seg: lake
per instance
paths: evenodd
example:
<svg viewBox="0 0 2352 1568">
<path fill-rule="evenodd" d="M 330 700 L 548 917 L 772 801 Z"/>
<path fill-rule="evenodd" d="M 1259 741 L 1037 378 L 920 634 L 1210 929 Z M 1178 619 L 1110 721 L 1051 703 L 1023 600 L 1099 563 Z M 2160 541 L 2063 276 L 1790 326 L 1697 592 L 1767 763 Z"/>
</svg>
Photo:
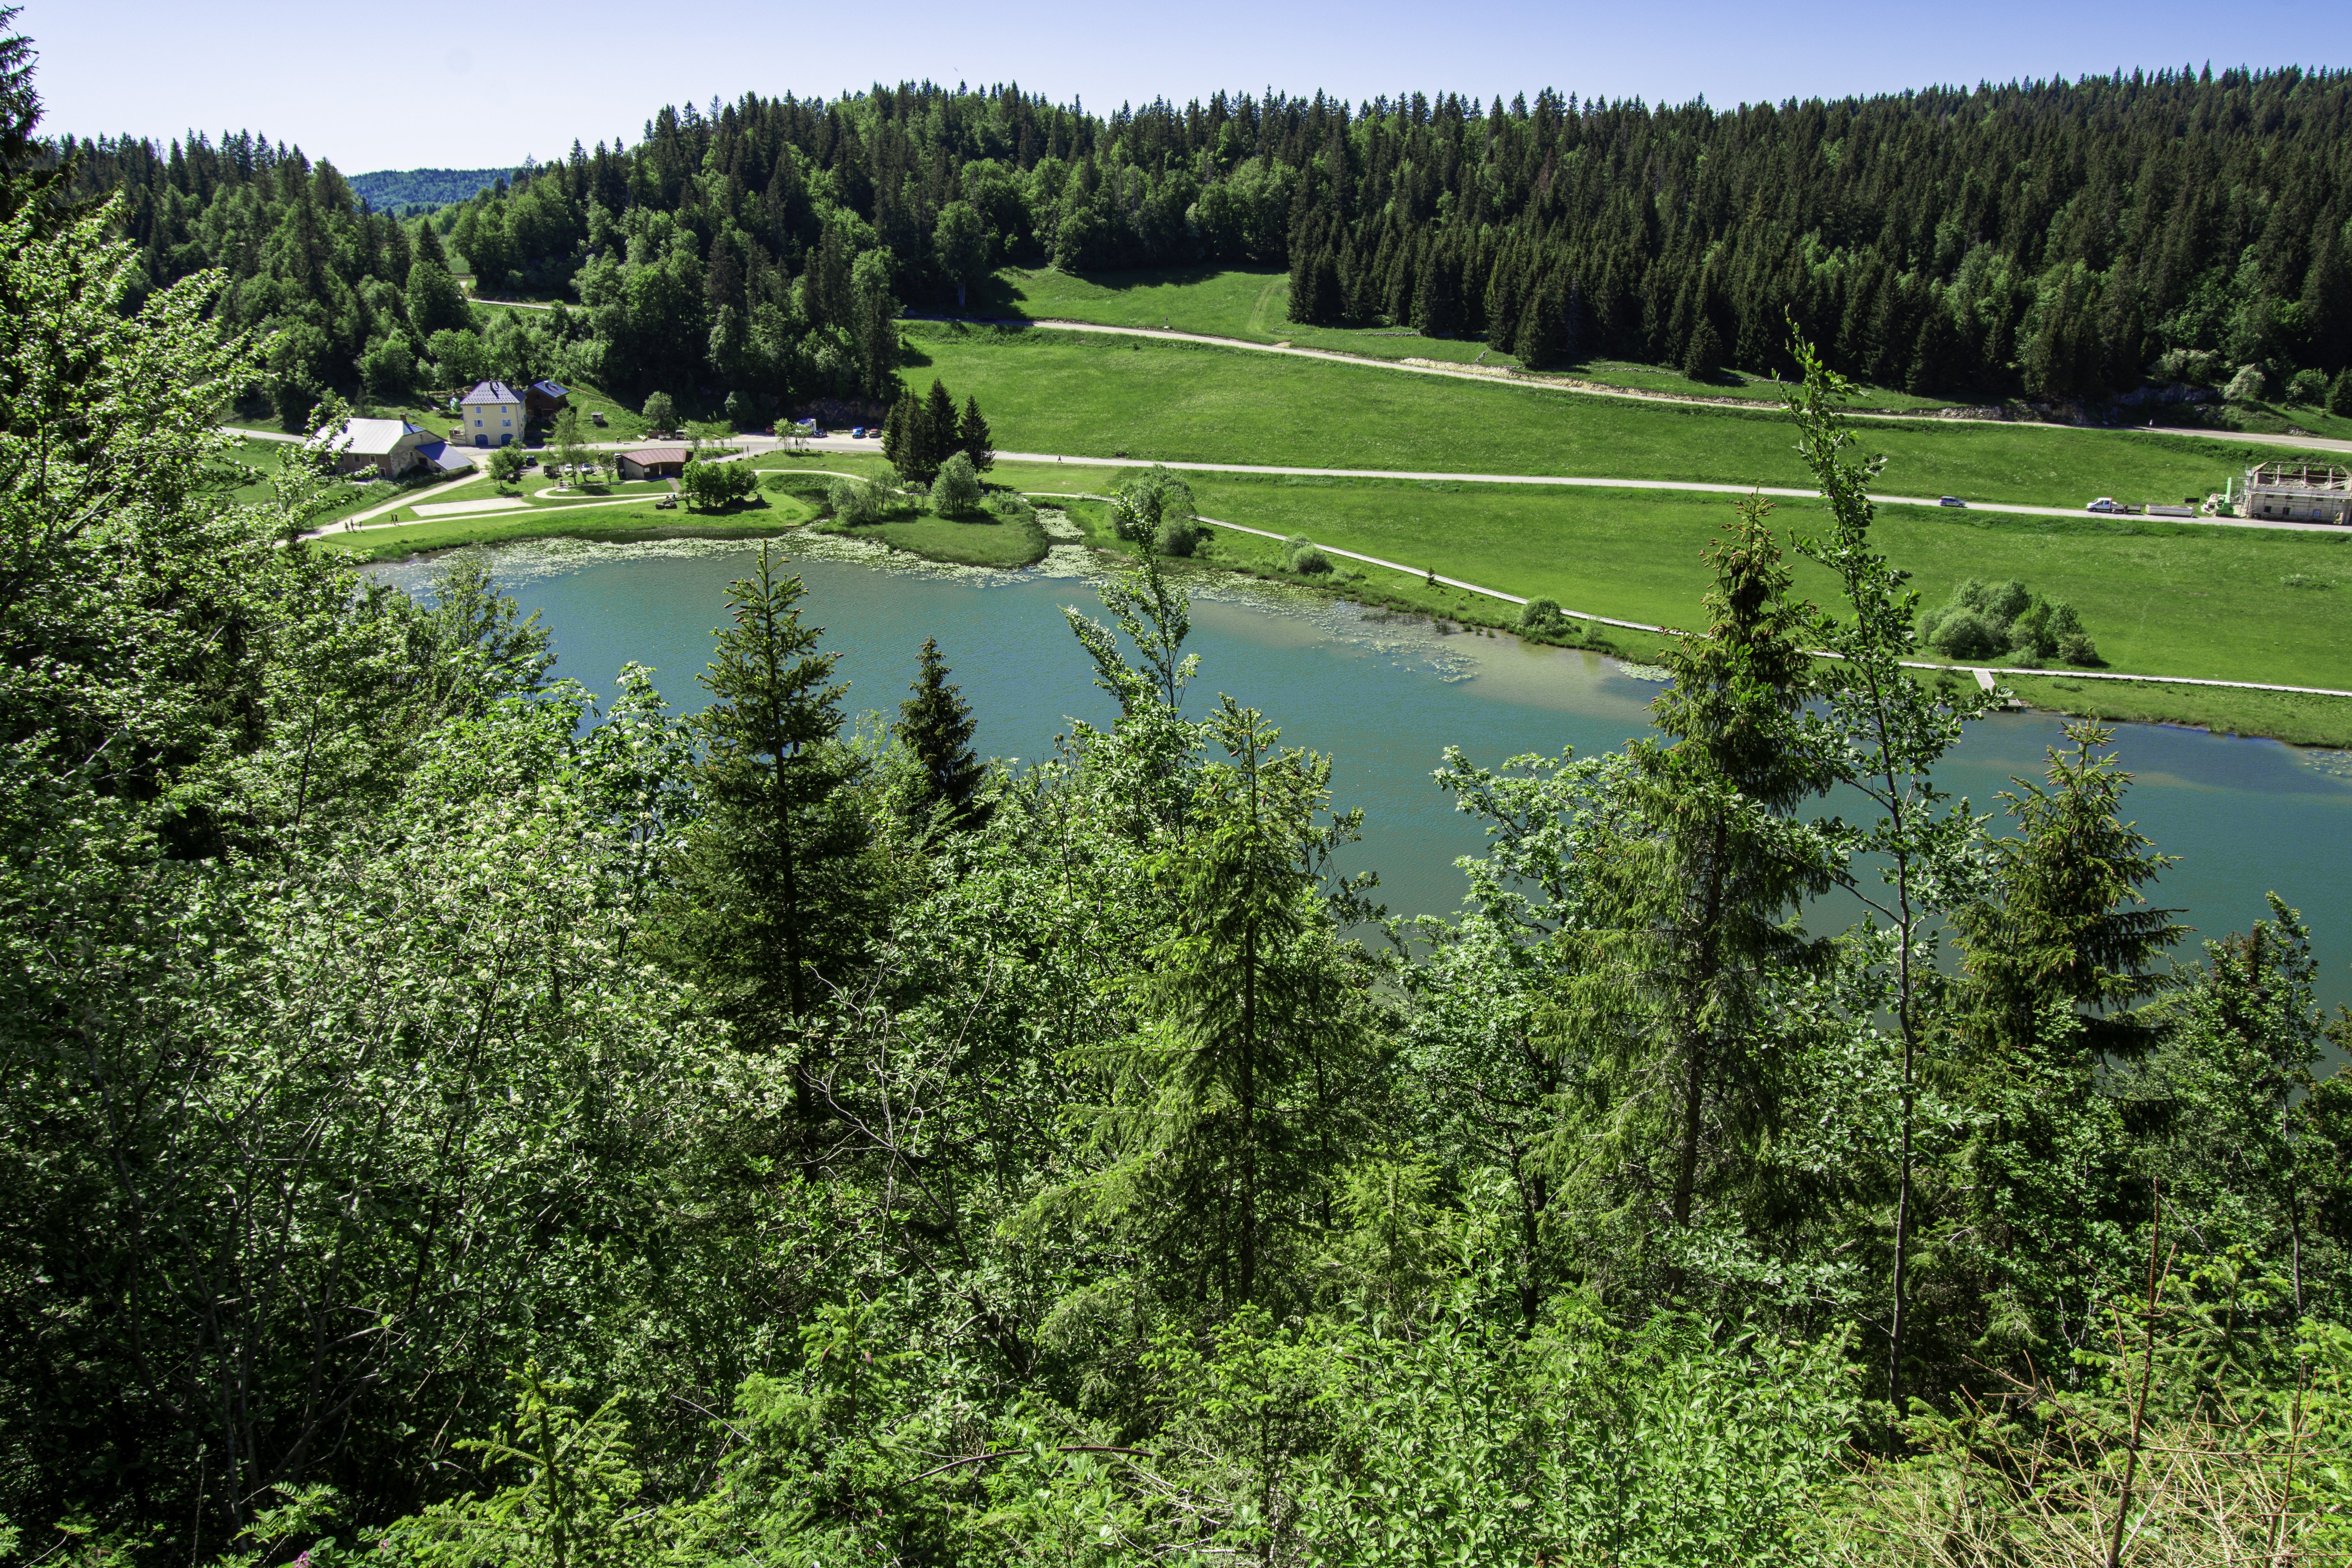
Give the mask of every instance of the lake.
<svg viewBox="0 0 2352 1568">
<path fill-rule="evenodd" d="M 1364 808 L 1366 831 L 1349 868 L 1377 868 L 1382 900 L 1399 913 L 1446 913 L 1460 904 L 1456 856 L 1478 851 L 1481 832 L 1430 781 L 1447 744 L 1488 765 L 1517 753 L 1606 751 L 1645 731 L 1645 706 L 1660 689 L 1601 657 L 1379 620 L 1296 591 L 1213 577 L 1196 590 L 1189 649 L 1202 657 L 1190 706 L 1198 714 L 1224 692 L 1264 711 L 1291 743 L 1330 754 L 1336 805 Z M 1034 760 L 1047 756 L 1073 716 L 1107 727 L 1115 712 L 1060 612 L 1068 604 L 1102 617 L 1082 552 L 1066 549 L 1031 573 L 943 568 L 814 535 L 779 542 L 807 585 L 803 621 L 825 628 L 824 647 L 840 651 L 849 711 L 894 711 L 908 691 L 923 638 L 934 636 L 981 722 L 975 744 L 983 754 Z M 2168 726 L 2119 725 L 2115 748 L 2136 779 L 2125 813 L 2179 863 L 2163 877 L 2156 902 L 2182 909 L 2202 939 L 2266 917 L 2265 892 L 2275 890 L 2312 925 L 2327 1003 L 2352 999 L 2352 757 Z M 488 554 L 496 580 L 551 628 L 558 669 L 608 700 L 617 668 L 631 658 L 653 668 L 665 697 L 686 711 L 708 700 L 696 681 L 725 616 L 724 591 L 758 548 L 709 541 L 614 546 L 562 541 L 503 547 Z M 1979 720 L 1938 772 L 1939 783 L 1985 812 L 2013 775 L 2039 776 L 2045 749 L 2061 740 L 2057 717 L 2021 712 Z M 428 587 L 434 564 L 413 561 L 373 569 L 414 592 Z"/>
</svg>

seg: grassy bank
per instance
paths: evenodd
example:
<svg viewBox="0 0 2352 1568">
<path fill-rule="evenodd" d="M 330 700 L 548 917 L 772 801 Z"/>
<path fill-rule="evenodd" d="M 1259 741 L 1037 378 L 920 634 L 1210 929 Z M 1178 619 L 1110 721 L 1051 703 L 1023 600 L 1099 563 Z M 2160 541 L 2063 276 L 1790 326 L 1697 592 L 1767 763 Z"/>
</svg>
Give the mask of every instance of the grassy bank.
<svg viewBox="0 0 2352 1568">
<path fill-rule="evenodd" d="M 1001 447 L 1136 458 L 1477 473 L 1591 476 L 1798 487 L 1809 484 L 1785 416 L 1774 411 L 1644 403 L 1252 353 L 1246 350 L 1076 333 L 915 324 L 908 329 L 910 381 L 941 377 L 958 396 L 978 395 Z M 2256 451 L 2194 437 L 1923 420 L 1870 425 L 1862 434 L 1868 447 L 1890 458 L 1883 487 L 1893 492 L 2076 508 L 2095 495 L 2175 500 L 2208 492 Z"/>
<path fill-rule="evenodd" d="M 2352 538 L 2090 519 L 1914 518 L 1889 512 L 1874 537 L 1933 604 L 1961 576 L 2012 577 L 2077 604 L 2111 668 L 2200 678 L 2341 686 L 2352 666 Z M 1504 487 L 1197 476 L 1196 493 L 1209 516 L 1397 562 L 1523 595 L 1551 597 L 1575 610 L 1669 626 L 1692 624 L 1709 577 L 1702 556 L 1728 516 L 1728 501 L 1636 491 L 1532 491 Z M 2352 700 L 2186 686 L 2019 678 L 2020 695 L 2054 710 L 2184 723 L 2317 744 L 2352 744 Z M 1327 591 L 1482 626 L 1515 626 L 1516 607 L 1399 573 L 1339 563 L 1361 579 L 1318 584 Z M 1221 530 L 1211 535 L 1202 563 L 1288 579 L 1279 542 Z M 1002 465 L 997 478 L 1037 490 L 1106 489 L 1119 475 L 1097 470 L 1087 479 L 1048 465 Z M 1798 563 L 1799 587 L 1821 603 L 1834 603 L 1834 584 L 1815 566 Z M 1774 513 L 1783 528 L 1800 531 L 1822 521 L 1818 506 L 1790 501 Z M 1612 629 L 1605 634 L 1629 658 L 1654 655 L 1655 640 Z M 1073 508 L 1097 545 L 1119 549 L 1097 509 Z M 2289 574 L 2336 585 L 2287 587 Z"/>
<path fill-rule="evenodd" d="M 548 507 L 444 519 L 327 535 L 314 542 L 319 548 L 362 561 L 394 560 L 429 551 L 530 539 L 565 537 L 616 543 L 679 538 L 751 538 L 772 534 L 803 524 L 814 515 L 814 508 L 795 497 L 776 495 L 731 513 L 657 512 L 647 505 Z"/>
<path fill-rule="evenodd" d="M 2352 746 L 2352 700 L 2296 694 L 2168 684 L 2090 680 L 2064 678 L 2016 677 L 2005 681 L 2029 704 L 2047 710 L 2108 720 L 2181 724 L 2223 733 L 2266 737 L 2296 744 L 2339 748 Z"/>
<path fill-rule="evenodd" d="M 1050 543 L 1034 521 L 1008 521 L 992 517 L 948 518 L 927 514 L 912 514 L 870 524 L 837 529 L 846 536 L 876 540 L 908 552 L 950 564 L 1012 569 L 1030 566 L 1044 559 Z"/>
</svg>

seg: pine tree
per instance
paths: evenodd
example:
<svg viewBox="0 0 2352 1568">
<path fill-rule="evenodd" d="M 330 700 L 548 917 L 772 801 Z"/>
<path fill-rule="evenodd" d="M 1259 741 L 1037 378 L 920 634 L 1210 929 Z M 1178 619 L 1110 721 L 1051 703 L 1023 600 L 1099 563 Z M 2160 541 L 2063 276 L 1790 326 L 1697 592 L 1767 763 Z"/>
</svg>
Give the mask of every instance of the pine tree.
<svg viewBox="0 0 2352 1568">
<path fill-rule="evenodd" d="M 677 889 L 656 948 L 694 978 L 751 1049 L 795 1049 L 801 1110 L 813 1114 L 814 1063 L 801 1026 L 817 1002 L 819 985 L 860 951 L 867 889 L 861 864 L 870 834 L 848 793 L 863 765 L 838 737 L 845 685 L 831 682 L 837 656 L 815 651 L 823 630 L 800 624 L 801 580 L 781 572 L 763 545 L 753 574 L 728 587 L 732 626 L 719 632 L 714 658 L 699 679 L 714 700 L 693 721 L 704 745 L 697 783 L 707 808 L 690 832 Z"/>
<path fill-rule="evenodd" d="M 1228 1310 L 1274 1295 L 1281 1265 L 1307 1241 L 1299 1219 L 1321 1209 L 1315 1197 L 1346 1141 L 1339 1122 L 1354 1086 L 1362 1025 L 1355 984 L 1310 870 L 1316 845 L 1331 841 L 1312 821 L 1328 800 L 1328 760 L 1297 751 L 1276 752 L 1278 731 L 1227 697 L 1207 728 L 1230 758 L 1199 772 L 1192 831 L 1155 862 L 1174 913 L 1173 928 L 1153 954 L 1144 1001 L 1150 1022 L 1135 1047 L 1134 1097 L 1113 1110 L 1106 1125 L 1122 1157 L 1100 1190 L 1111 1209 L 1135 1228 L 1161 1291 L 1200 1295 Z"/>
<path fill-rule="evenodd" d="M 2046 786 L 2026 783 L 2004 798 L 2020 832 L 1994 840 L 1994 869 L 1983 899 L 1954 911 L 1950 921 L 1963 961 L 1948 1010 L 1958 1099 L 1972 1114 L 1933 1253 L 1943 1268 L 1969 1277 L 1965 1300 L 1989 1303 L 1990 1319 L 1949 1325 L 1973 1355 L 1998 1354 L 2020 1369 L 2061 1352 L 2064 1327 L 2048 1317 L 2048 1303 L 2096 1288 L 2098 1236 L 2126 1230 L 2133 1215 L 2117 1206 L 2119 1184 L 2101 1174 L 2120 1165 L 2126 1141 L 2115 1097 L 2100 1086 L 2104 1064 L 2140 1060 L 2158 1037 L 2137 1009 L 2168 985 L 2158 966 L 2186 930 L 2171 919 L 2179 910 L 2146 908 L 2141 890 L 2170 862 L 2118 815 L 2129 779 L 2105 752 L 2111 731 L 2080 721 L 2065 727 L 2071 748 L 2050 751 Z"/>
<path fill-rule="evenodd" d="M 985 472 L 992 468 L 995 455 L 992 435 L 975 397 L 968 395 L 958 430 L 958 446 L 970 459 L 976 472 Z"/>
<path fill-rule="evenodd" d="M 973 797 L 986 775 L 986 767 L 970 747 L 977 721 L 957 687 L 947 682 L 950 671 L 938 650 L 935 638 L 927 638 L 920 653 L 920 668 L 910 687 L 915 695 L 901 702 L 899 730 L 903 740 L 922 766 L 928 787 L 925 807 L 945 806 L 951 826 L 977 829 L 985 824 L 991 807 Z"/>
<path fill-rule="evenodd" d="M 1663 655 L 1675 679 L 1653 706 L 1654 723 L 1672 742 L 1640 742 L 1630 748 L 1626 803 L 1641 828 L 1599 858 L 1612 917 L 1597 944 L 1618 984 L 1596 993 L 1629 1026 L 1612 1031 L 1628 1055 L 1627 1104 L 1671 1112 L 1658 1134 L 1672 1151 L 1665 1207 L 1678 1228 L 1690 1226 L 1703 1182 L 1712 1189 L 1738 1180 L 1742 1154 L 1770 1131 L 1781 1088 L 1772 1069 L 1764 1005 L 1768 973 L 1801 972 L 1817 952 L 1785 922 L 1802 902 L 1831 886 L 1834 867 L 1825 845 L 1792 821 L 1796 807 L 1828 786 L 1829 772 L 1804 743 L 1799 714 L 1816 686 L 1804 637 L 1817 617 L 1812 605 L 1792 595 L 1793 577 L 1766 521 L 1770 504 L 1755 496 L 1740 500 L 1732 537 L 1708 553 L 1716 582 L 1703 602 L 1711 621 L 1705 635 L 1676 638 Z"/>
<path fill-rule="evenodd" d="M 960 447 L 956 408 L 942 382 L 935 379 L 923 404 L 921 427 L 924 444 L 922 450 L 925 482 L 936 476 L 939 467 Z"/>
<path fill-rule="evenodd" d="M 1720 337 L 1711 319 L 1703 313 L 1698 315 L 1690 331 L 1687 345 L 1683 358 L 1682 370 L 1685 378 L 1697 383 L 1713 383 L 1718 378 L 1722 368 L 1722 348 Z"/>
</svg>

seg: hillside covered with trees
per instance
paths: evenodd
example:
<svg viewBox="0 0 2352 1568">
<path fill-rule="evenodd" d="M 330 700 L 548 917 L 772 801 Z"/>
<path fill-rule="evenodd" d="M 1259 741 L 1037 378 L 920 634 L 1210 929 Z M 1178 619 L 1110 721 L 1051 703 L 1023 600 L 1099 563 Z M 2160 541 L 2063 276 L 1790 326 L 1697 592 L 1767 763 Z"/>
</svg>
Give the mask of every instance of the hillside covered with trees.
<svg viewBox="0 0 2352 1568">
<path fill-rule="evenodd" d="M 41 182 L 25 41 L 0 38 L 0 1555 L 73 1566 L 1124 1564 L 2165 1565 L 2343 1562 L 2352 1528 L 2352 1076 L 2322 1070 L 2352 1023 L 2316 1005 L 2307 932 L 2289 908 L 2176 965 L 2162 850 L 2130 826 L 2130 776 L 2089 723 L 1999 801 L 1955 801 L 1937 781 L 1982 696 L 1906 678 L 1918 607 L 1881 552 L 1837 377 L 1799 337 L 1790 426 L 1825 500 L 1814 537 L 1792 544 L 1759 496 L 1728 505 L 1648 734 L 1611 752 L 1478 764 L 1431 743 L 1437 785 L 1488 830 L 1449 917 L 1384 925 L 1377 884 L 1331 869 L 1357 826 L 1328 771 L 1191 655 L 1183 581 L 1148 550 L 1067 622 L 1108 700 L 1033 765 L 998 763 L 937 642 L 887 725 L 851 722 L 828 641 L 781 552 L 747 552 L 689 720 L 635 667 L 556 674 L 547 636 L 464 553 L 412 597 L 300 539 L 327 477 L 293 447 L 269 494 L 247 500 L 221 399 L 267 371 L 268 342 L 221 330 L 284 280 L 202 269 L 166 283 L 118 203 L 79 210 Z M 283 159 L 210 212 L 279 211 L 279 259 L 331 175 Z M 609 261 L 622 279 L 702 262 L 674 221 L 670 250 Z M 1824 604 L 1797 595 L 1792 551 L 1829 574 Z"/>
<path fill-rule="evenodd" d="M 1783 346 L 1790 317 L 1836 369 L 1873 383 L 1957 396 L 2095 400 L 2146 386 L 2284 391 L 2297 374 L 2332 382 L 2352 365 L 2352 77 L 2339 71 L 2187 71 L 1718 110 L 1565 100 L 1551 92 L 1485 107 L 1449 94 L 1369 103 L 1246 95 L 1092 116 L 1009 87 L 959 94 L 924 83 L 824 101 L 759 97 L 660 111 L 634 147 L 573 148 L 436 216 L 437 265 L 474 273 L 485 295 L 519 288 L 578 302 L 580 311 L 491 337 L 477 358 L 501 374 L 569 374 L 632 392 L 736 394 L 747 417 L 824 396 L 891 401 L 892 318 L 903 300 L 948 309 L 991 267 L 1010 260 L 1083 271 L 1199 263 L 1289 268 L 1293 317 L 1482 338 L 1533 364 L 1603 353 L 1690 367 L 1792 370 Z M 221 308 L 238 325 L 290 329 L 271 368 L 281 384 L 351 391 L 411 371 L 443 384 L 464 350 L 433 335 L 463 323 L 438 281 L 411 287 L 423 229 L 368 213 L 331 165 L 243 135 L 74 142 L 80 187 L 123 195 L 122 223 L 153 286 L 216 266 L 236 282 Z"/>
</svg>

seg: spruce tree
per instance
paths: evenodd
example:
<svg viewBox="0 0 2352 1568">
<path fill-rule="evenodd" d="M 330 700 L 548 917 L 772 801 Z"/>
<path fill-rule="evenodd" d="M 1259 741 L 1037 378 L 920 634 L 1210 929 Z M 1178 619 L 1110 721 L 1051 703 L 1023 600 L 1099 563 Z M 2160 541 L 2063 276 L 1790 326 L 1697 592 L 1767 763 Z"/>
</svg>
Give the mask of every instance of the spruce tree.
<svg viewBox="0 0 2352 1568">
<path fill-rule="evenodd" d="M 924 463 L 926 482 L 937 473 L 939 468 L 960 446 L 955 405 L 941 381 L 935 379 L 923 404 Z"/>
<path fill-rule="evenodd" d="M 1701 1193 L 1738 1183 L 1745 1153 L 1771 1131 L 1780 1093 L 1768 1027 L 1768 976 L 1801 971 L 1819 954 L 1788 922 L 1803 901 L 1829 889 L 1835 868 L 1825 844 L 1793 820 L 1797 807 L 1829 784 L 1829 771 L 1804 742 L 1801 711 L 1816 686 L 1805 638 L 1817 612 L 1793 595 L 1793 576 L 1766 521 L 1770 504 L 1754 496 L 1740 500 L 1732 535 L 1708 554 L 1716 583 L 1703 601 L 1711 621 L 1705 634 L 1676 638 L 1662 655 L 1675 679 L 1653 705 L 1654 723 L 1671 742 L 1633 744 L 1624 801 L 1638 829 L 1596 857 L 1609 918 L 1601 923 L 1596 954 L 1615 980 L 1592 993 L 1621 1024 L 1612 1030 L 1633 1135 L 1664 1142 L 1664 1206 L 1678 1229 L 1690 1227 Z"/>
<path fill-rule="evenodd" d="M 1134 1046 L 1129 1093 L 1107 1116 L 1105 1129 L 1121 1157 L 1096 1191 L 1154 1265 L 1150 1276 L 1157 1289 L 1228 1310 L 1278 1296 L 1285 1264 L 1302 1258 L 1330 1170 L 1349 1142 L 1342 1121 L 1357 1084 L 1363 1030 L 1360 980 L 1339 943 L 1312 870 L 1318 847 L 1349 836 L 1353 818 L 1319 831 L 1312 819 L 1328 803 L 1328 760 L 1295 750 L 1276 751 L 1279 732 L 1227 697 L 1206 728 L 1229 758 L 1198 772 L 1192 831 L 1153 862 L 1174 920 L 1152 956 L 1141 997 L 1149 1021 Z"/>
<path fill-rule="evenodd" d="M 939 459 L 933 456 L 934 442 L 926 405 L 910 388 L 905 388 L 886 416 L 882 440 L 884 455 L 904 481 L 927 486 L 936 475 Z"/>
<path fill-rule="evenodd" d="M 914 695 L 901 703 L 898 730 L 903 740 L 922 767 L 927 787 L 925 807 L 945 806 L 950 826 L 976 829 L 985 824 L 990 808 L 973 797 L 986 775 L 986 767 L 970 747 L 977 721 L 957 687 L 947 682 L 950 671 L 938 649 L 935 638 L 927 638 L 920 653 L 920 668 L 911 686 Z"/>
<path fill-rule="evenodd" d="M 968 395 L 958 430 L 958 447 L 970 459 L 976 472 L 985 472 L 992 468 L 995 454 L 991 432 L 975 397 Z"/>
<path fill-rule="evenodd" d="M 1720 337 L 1711 320 L 1703 313 L 1698 315 L 1691 330 L 1682 365 L 1683 374 L 1686 379 L 1702 384 L 1713 384 L 1720 374 L 1723 355 Z"/>
<path fill-rule="evenodd" d="M 870 834 L 849 792 L 863 765 L 839 738 L 845 685 L 832 682 L 837 655 L 816 651 L 823 629 L 800 624 L 801 580 L 781 572 L 764 545 L 752 575 L 729 585 L 731 626 L 719 631 L 713 660 L 698 679 L 714 700 L 693 721 L 703 749 L 696 783 L 706 808 L 690 831 L 675 893 L 656 949 L 694 978 L 748 1048 L 794 1051 L 800 1109 L 813 1111 L 814 1065 L 803 1025 L 821 997 L 821 984 L 859 952 L 867 889 L 861 865 Z"/>
<path fill-rule="evenodd" d="M 1946 1013 L 1957 1072 L 1951 1088 L 1971 1128 L 1941 1204 L 1932 1258 L 1968 1287 L 1958 1299 L 1979 1305 L 1969 1318 L 1945 1325 L 1939 1338 L 2021 1371 L 2063 1353 L 2064 1324 L 2052 1316 L 2051 1304 L 2097 1290 L 2101 1237 L 2126 1233 L 2146 1201 L 2106 1175 L 2125 1163 L 2126 1137 L 2116 1097 L 2101 1081 L 2114 1064 L 2141 1060 L 2159 1038 L 2141 1006 L 2167 988 L 2166 949 L 2186 933 L 2170 910 L 2147 908 L 2141 891 L 2170 862 L 2118 814 L 2130 776 L 2116 770 L 2108 730 L 2080 721 L 2064 727 L 2071 748 L 2050 751 L 2045 786 L 2024 781 L 2004 799 L 2020 832 L 1993 840 L 1993 870 L 1982 898 L 1954 911 L 1950 921 L 1963 961 Z M 1954 1293 L 1932 1288 L 1916 1294 L 1940 1300 Z"/>
</svg>

